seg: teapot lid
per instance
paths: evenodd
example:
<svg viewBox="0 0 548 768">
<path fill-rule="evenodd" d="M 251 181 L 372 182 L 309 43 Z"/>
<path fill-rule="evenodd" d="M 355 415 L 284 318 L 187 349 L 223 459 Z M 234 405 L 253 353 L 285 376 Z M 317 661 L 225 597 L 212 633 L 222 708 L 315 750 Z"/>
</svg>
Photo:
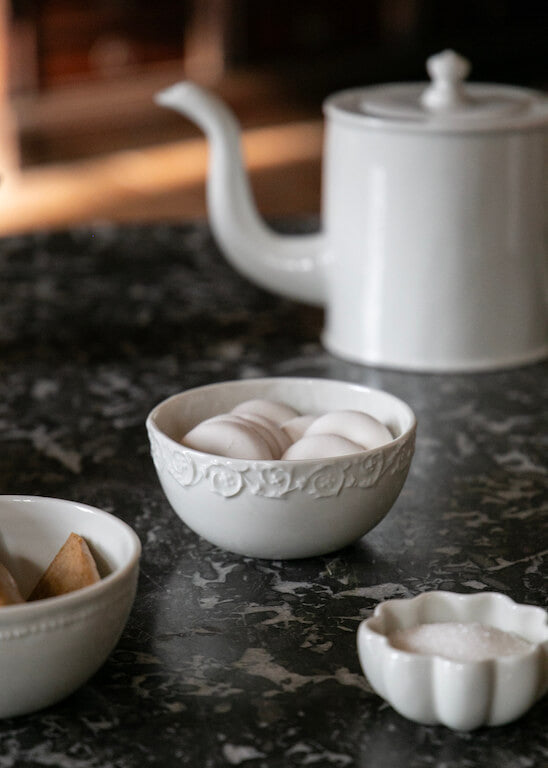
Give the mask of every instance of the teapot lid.
<svg viewBox="0 0 548 768">
<path fill-rule="evenodd" d="M 548 123 L 548 100 L 541 94 L 529 89 L 493 84 L 463 83 L 471 68 L 470 63 L 452 50 L 446 50 L 429 58 L 425 64 L 431 79 L 430 83 L 398 83 L 348 90 L 334 95 L 326 100 L 325 110 L 329 115 L 345 116 L 362 121 L 367 118 L 369 124 L 381 125 L 406 130 L 423 130 L 437 132 L 474 131 L 532 127 Z"/>
</svg>

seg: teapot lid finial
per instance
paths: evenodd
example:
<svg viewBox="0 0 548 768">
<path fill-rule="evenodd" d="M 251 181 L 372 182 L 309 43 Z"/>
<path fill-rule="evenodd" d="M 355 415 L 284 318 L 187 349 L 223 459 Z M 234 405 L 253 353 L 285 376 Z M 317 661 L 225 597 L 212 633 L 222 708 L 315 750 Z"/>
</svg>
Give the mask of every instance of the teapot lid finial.
<svg viewBox="0 0 548 768">
<path fill-rule="evenodd" d="M 432 81 L 430 85 L 421 94 L 420 100 L 423 107 L 433 112 L 445 112 L 459 109 L 469 104 L 471 100 L 464 87 L 463 82 L 470 72 L 471 66 L 469 61 L 452 50 L 446 50 L 438 54 L 429 57 L 426 63 L 426 67 Z"/>
<path fill-rule="evenodd" d="M 511 130 L 548 127 L 548 100 L 542 93 L 513 86 L 465 81 L 471 70 L 470 62 L 453 50 L 445 50 L 427 59 L 426 66 L 431 79 L 430 83 L 418 82 L 397 82 L 352 89 L 335 94 L 326 101 L 325 111 L 337 119 L 349 120 L 362 127 L 385 128 L 391 131 L 446 133 Z"/>
</svg>

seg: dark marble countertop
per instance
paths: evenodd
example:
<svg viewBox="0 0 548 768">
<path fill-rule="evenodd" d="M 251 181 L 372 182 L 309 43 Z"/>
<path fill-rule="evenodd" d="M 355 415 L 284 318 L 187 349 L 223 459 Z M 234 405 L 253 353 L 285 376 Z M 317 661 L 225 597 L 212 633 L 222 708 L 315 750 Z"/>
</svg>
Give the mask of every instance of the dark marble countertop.
<svg viewBox="0 0 548 768">
<path fill-rule="evenodd" d="M 132 525 L 143 543 L 139 589 L 131 617 L 117 648 L 100 671 L 73 696 L 45 711 L 0 722 L 0 767 L 94 768 L 288 766 L 393 768 L 475 766 L 530 768 L 548 765 L 547 697 L 514 724 L 466 733 L 417 725 L 402 718 L 372 692 L 360 671 L 355 648 L 357 624 L 384 598 L 412 596 L 435 588 L 461 592 L 500 591 L 520 602 L 546 604 L 547 500 L 547 363 L 497 373 L 466 375 L 421 375 L 368 368 L 338 360 L 320 348 L 321 312 L 267 294 L 242 279 L 222 260 L 204 224 L 189 226 L 114 227 L 107 225 L 67 232 L 10 238 L 0 241 L 0 473 L 2 493 L 38 494 L 78 500 L 109 510 Z M 229 554 L 196 537 L 171 511 L 158 485 L 143 423 L 152 406 L 172 393 L 213 381 L 263 375 L 302 375 L 344 379 L 385 389 L 406 400 L 418 415 L 417 448 L 406 486 L 389 515 L 356 545 L 328 556 L 299 561 L 260 561 Z"/>
</svg>

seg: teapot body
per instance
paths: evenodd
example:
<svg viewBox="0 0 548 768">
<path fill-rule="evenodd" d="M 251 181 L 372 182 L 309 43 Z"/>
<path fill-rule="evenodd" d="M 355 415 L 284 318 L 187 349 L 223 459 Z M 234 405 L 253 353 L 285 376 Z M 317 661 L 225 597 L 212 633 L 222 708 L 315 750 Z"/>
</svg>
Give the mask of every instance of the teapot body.
<svg viewBox="0 0 548 768">
<path fill-rule="evenodd" d="M 515 87 L 475 83 L 464 85 L 470 63 L 451 50 L 427 59 L 430 84 L 399 83 L 340 91 L 327 99 L 322 204 L 322 232 L 305 236 L 280 235 L 263 222 L 256 208 L 242 158 L 239 126 L 234 115 L 219 99 L 193 83 L 178 83 L 157 95 L 157 101 L 199 123 L 211 143 L 207 193 L 210 223 L 219 247 L 234 267 L 260 286 L 290 298 L 325 306 L 324 345 L 336 355 L 366 364 L 426 371 L 476 370 L 520 365 L 548 355 L 548 323 L 545 224 L 545 185 L 548 100 L 540 93 Z"/>
<path fill-rule="evenodd" d="M 432 371 L 487 369 L 521 364 L 541 358 L 548 352 L 547 289 L 544 213 L 546 132 L 541 128 L 522 130 L 471 131 L 463 133 L 392 130 L 329 116 L 326 127 L 322 201 L 325 238 L 325 274 L 326 318 L 322 341 L 328 350 L 347 359 L 374 365 Z"/>
</svg>

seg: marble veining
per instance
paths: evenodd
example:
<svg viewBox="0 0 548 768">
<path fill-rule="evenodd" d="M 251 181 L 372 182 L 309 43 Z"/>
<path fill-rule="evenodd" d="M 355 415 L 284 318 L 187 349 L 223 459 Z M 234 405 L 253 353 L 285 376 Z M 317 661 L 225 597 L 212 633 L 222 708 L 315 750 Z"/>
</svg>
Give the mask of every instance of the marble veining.
<svg viewBox="0 0 548 768">
<path fill-rule="evenodd" d="M 469 593 L 496 589 L 521 602 L 545 606 L 548 546 L 547 439 L 548 363 L 486 374 L 422 375 L 364 367 L 333 358 L 319 346 L 322 312 L 266 294 L 236 274 L 222 259 L 205 224 L 182 226 L 100 226 L 0 240 L 0 473 L 2 492 L 49 495 L 78 500 L 107 509 L 134 526 L 144 546 L 137 598 L 127 627 L 105 666 L 72 697 L 40 713 L 0 722 L 0 767 L 112 768 L 245 766 L 251 768 L 306 766 L 337 768 L 414 768 L 419 766 L 525 768 L 548 765 L 547 700 L 541 701 L 518 723 L 468 734 L 415 725 L 400 717 L 372 692 L 359 667 L 355 647 L 356 626 L 383 600 L 440 588 Z M 409 402 L 418 417 L 416 449 L 408 479 L 391 513 L 355 546 L 320 558 L 292 562 L 254 560 L 226 553 L 195 536 L 170 510 L 156 477 L 143 422 L 153 405 L 180 390 L 220 380 L 266 375 L 315 376 L 348 380 L 384 389 Z M 289 231 L 311 231 L 316 221 L 277 223 Z"/>
</svg>

